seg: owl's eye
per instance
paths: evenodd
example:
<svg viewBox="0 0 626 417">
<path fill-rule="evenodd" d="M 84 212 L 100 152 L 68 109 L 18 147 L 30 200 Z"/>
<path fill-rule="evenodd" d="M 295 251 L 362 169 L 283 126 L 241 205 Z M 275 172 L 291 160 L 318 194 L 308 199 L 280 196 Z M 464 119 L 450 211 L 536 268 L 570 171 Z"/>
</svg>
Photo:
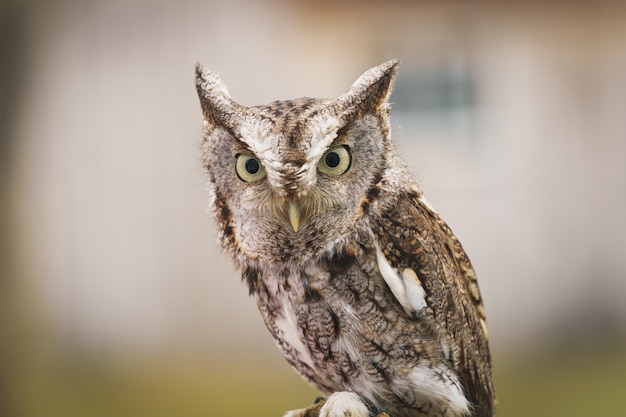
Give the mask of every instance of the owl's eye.
<svg viewBox="0 0 626 417">
<path fill-rule="evenodd" d="M 266 172 L 263 166 L 257 158 L 249 154 L 242 153 L 236 156 L 236 172 L 240 179 L 246 182 L 253 182 L 258 181 L 264 178 L 266 174 Z"/>
<path fill-rule="evenodd" d="M 351 155 L 348 147 L 344 145 L 339 145 L 330 149 L 323 155 L 318 164 L 318 170 L 323 173 L 334 176 L 338 176 L 343 174 L 351 167 Z"/>
</svg>

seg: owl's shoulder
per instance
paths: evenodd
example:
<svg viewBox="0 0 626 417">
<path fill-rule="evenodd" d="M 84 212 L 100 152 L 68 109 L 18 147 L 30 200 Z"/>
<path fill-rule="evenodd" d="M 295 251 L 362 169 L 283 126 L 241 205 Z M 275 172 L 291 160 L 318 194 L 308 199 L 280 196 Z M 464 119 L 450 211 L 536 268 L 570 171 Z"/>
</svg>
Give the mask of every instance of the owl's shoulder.
<svg viewBox="0 0 626 417">
<path fill-rule="evenodd" d="M 441 334 L 452 342 L 454 365 L 462 378 L 470 399 L 474 404 L 493 405 L 495 396 L 491 380 L 490 356 L 484 310 L 475 272 L 461 244 L 451 230 L 418 189 L 409 188 L 396 190 L 376 216 L 374 231 L 385 259 L 398 271 L 414 271 L 414 277 L 424 292 L 428 314 L 432 314 Z"/>
</svg>

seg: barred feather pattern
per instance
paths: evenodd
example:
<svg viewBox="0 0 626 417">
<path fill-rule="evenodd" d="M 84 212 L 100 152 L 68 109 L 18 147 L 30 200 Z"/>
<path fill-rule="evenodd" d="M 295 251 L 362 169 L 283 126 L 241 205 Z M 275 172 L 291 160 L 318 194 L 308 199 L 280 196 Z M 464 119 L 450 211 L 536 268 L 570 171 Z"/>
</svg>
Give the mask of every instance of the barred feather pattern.
<svg viewBox="0 0 626 417">
<path fill-rule="evenodd" d="M 355 407 L 397 417 L 457 417 L 461 416 L 494 417 L 495 392 L 492 381 L 485 311 L 474 270 L 458 239 L 425 198 L 390 141 L 389 98 L 398 63 L 391 60 L 364 73 L 346 93 L 336 99 L 301 99 L 274 102 L 264 106 L 244 107 L 232 101 L 219 75 L 197 66 L 196 83 L 204 117 L 203 159 L 208 173 L 212 204 L 220 243 L 240 271 L 277 346 L 294 369 L 330 398 L 326 405 L 315 407 L 321 417 L 349 414 L 355 410 L 328 411 L 328 407 L 354 407 L 354 398 L 361 399 L 366 407 Z M 255 159 L 263 170 L 253 181 L 241 176 L 235 163 L 242 155 Z M 339 173 L 322 167 L 328 154 L 339 148 L 344 149 L 330 160 L 350 158 Z"/>
</svg>

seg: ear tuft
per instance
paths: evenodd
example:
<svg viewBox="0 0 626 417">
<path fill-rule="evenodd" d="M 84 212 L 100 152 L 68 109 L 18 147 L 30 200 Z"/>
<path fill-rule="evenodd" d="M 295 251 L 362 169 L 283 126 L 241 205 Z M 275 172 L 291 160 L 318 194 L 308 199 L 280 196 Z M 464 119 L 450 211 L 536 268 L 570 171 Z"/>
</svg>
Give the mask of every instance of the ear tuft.
<svg viewBox="0 0 626 417">
<path fill-rule="evenodd" d="M 206 68 L 199 63 L 197 63 L 195 67 L 196 81 L 196 87 L 200 96 L 224 96 L 229 97 L 227 89 L 221 78 L 217 73 Z"/>
<path fill-rule="evenodd" d="M 214 125 L 219 125 L 229 128 L 235 113 L 238 111 L 240 106 L 231 99 L 227 89 L 220 76 L 215 72 L 207 69 L 198 63 L 195 68 L 196 82 L 196 88 L 199 97 L 204 118 L 210 123 Z"/>
<path fill-rule="evenodd" d="M 399 62 L 397 59 L 393 59 L 370 69 L 362 75 L 357 80 L 347 92 L 339 98 L 339 102 L 351 110 L 350 113 L 377 113 L 386 105 L 391 93 L 394 80 L 398 70 Z"/>
</svg>

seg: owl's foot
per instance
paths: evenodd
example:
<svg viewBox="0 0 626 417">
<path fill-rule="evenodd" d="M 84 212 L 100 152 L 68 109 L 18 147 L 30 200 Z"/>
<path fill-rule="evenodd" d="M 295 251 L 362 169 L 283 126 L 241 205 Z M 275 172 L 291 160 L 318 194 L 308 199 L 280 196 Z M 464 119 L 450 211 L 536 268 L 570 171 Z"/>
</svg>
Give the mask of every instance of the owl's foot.
<svg viewBox="0 0 626 417">
<path fill-rule="evenodd" d="M 373 411 L 373 406 L 353 392 L 344 391 L 334 393 L 327 399 L 320 399 L 316 400 L 315 404 L 305 409 L 295 410 L 289 412 L 283 417 L 377 417 L 390 417 L 387 413 L 383 412 L 379 413 Z"/>
</svg>

